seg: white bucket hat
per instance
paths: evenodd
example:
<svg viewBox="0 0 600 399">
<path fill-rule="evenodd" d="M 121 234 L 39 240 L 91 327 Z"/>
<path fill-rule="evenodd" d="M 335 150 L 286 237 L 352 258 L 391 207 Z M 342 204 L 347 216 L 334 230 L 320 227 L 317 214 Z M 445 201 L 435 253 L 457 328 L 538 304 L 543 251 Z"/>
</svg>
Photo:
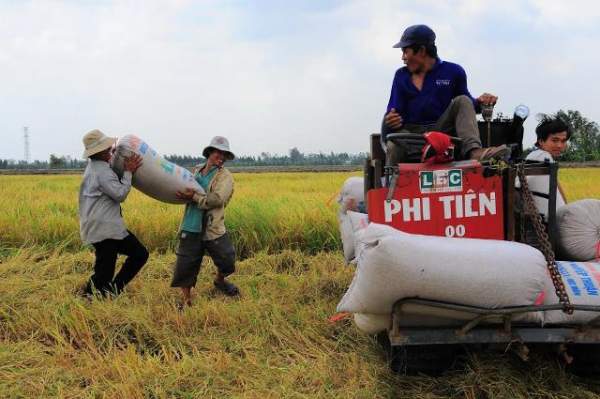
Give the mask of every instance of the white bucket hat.
<svg viewBox="0 0 600 399">
<path fill-rule="evenodd" d="M 228 160 L 232 160 L 236 157 L 230 150 L 229 142 L 228 139 L 222 136 L 216 136 L 212 138 L 212 139 L 209 145 L 203 149 L 202 155 L 206 158 L 208 158 L 211 149 L 217 149 L 225 153 L 225 158 Z"/>
<path fill-rule="evenodd" d="M 83 136 L 83 142 L 85 149 L 83 154 L 83 158 L 87 158 L 93 155 L 103 151 L 113 146 L 117 139 L 113 137 L 108 137 L 98 129 L 94 129 Z"/>
</svg>

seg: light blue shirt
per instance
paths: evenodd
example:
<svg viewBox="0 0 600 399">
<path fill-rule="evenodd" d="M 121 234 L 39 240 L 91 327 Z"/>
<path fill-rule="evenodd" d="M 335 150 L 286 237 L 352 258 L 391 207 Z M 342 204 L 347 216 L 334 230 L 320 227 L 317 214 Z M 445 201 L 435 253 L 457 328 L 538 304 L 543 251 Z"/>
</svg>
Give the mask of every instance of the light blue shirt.
<svg viewBox="0 0 600 399">
<path fill-rule="evenodd" d="M 204 213 L 195 203 L 188 203 L 185 208 L 183 221 L 181 229 L 183 231 L 197 233 L 201 233 L 202 229 Z M 197 182 L 204 188 L 205 192 L 208 192 L 208 187 L 218 168 L 214 167 L 204 176 L 199 172 L 196 173 L 194 177 Z"/>
</svg>

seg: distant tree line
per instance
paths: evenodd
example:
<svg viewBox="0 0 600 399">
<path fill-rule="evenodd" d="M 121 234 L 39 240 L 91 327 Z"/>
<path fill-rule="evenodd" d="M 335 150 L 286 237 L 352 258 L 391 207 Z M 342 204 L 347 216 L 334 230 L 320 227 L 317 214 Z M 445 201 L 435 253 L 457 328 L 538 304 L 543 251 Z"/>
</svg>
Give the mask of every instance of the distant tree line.
<svg viewBox="0 0 600 399">
<path fill-rule="evenodd" d="M 283 166 L 306 165 L 361 165 L 366 157 L 366 153 L 353 154 L 345 153 L 315 153 L 305 154 L 301 152 L 296 148 L 291 148 L 288 155 L 269 154 L 264 152 L 257 156 L 239 156 L 227 164 L 231 166 Z M 80 169 L 86 166 L 87 161 L 82 159 L 74 159 L 68 156 L 59 156 L 55 154 L 51 154 L 48 161 L 41 161 L 37 160 L 29 163 L 14 160 L 0 159 L 0 169 Z M 205 161 L 203 157 L 173 154 L 164 156 L 164 158 L 180 166 L 189 167 L 196 165 Z"/>
<path fill-rule="evenodd" d="M 51 154 L 48 161 L 44 161 L 36 160 L 28 163 L 23 160 L 16 161 L 11 159 L 0 159 L 0 169 L 76 169 L 85 168 L 87 161 L 82 159 L 75 159 L 69 156 L 60 156 L 53 154 Z"/>
<path fill-rule="evenodd" d="M 345 153 L 316 153 L 304 154 L 295 147 L 290 149 L 287 155 L 272 154 L 264 152 L 257 156 L 239 156 L 232 161 L 227 163 L 231 166 L 283 166 L 306 165 L 361 165 L 366 157 L 366 153 L 353 154 Z M 204 157 L 195 157 L 187 155 L 183 156 L 174 154 L 165 156 L 166 159 L 181 166 L 188 167 L 196 165 L 205 161 Z"/>
<path fill-rule="evenodd" d="M 239 156 L 228 164 L 232 166 L 283 166 L 306 165 L 361 165 L 366 157 L 366 153 L 351 154 L 347 153 L 302 153 L 298 148 L 294 147 L 285 155 L 272 154 L 264 152 L 257 156 Z M 561 110 L 549 116 L 559 117 L 573 128 L 569 147 L 560 160 L 572 162 L 600 161 L 600 127 L 597 123 L 586 118 L 579 111 L 569 110 Z M 72 169 L 85 168 L 86 160 L 74 159 L 69 156 L 62 156 L 51 154 L 48 161 L 37 161 L 30 162 L 0 159 L 0 169 Z M 181 166 L 190 167 L 203 162 L 205 158 L 186 155 L 179 155 L 174 154 L 165 156 L 166 159 Z M 538 116 L 545 116 L 545 113 Z"/>
</svg>

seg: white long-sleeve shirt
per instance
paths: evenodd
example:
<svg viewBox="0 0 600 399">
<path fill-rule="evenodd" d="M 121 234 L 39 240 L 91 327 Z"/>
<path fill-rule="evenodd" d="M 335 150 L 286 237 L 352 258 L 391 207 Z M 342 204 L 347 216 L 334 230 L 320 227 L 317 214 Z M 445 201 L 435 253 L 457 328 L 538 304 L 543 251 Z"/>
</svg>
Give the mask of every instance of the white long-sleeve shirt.
<svg viewBox="0 0 600 399">
<path fill-rule="evenodd" d="M 550 185 L 549 180 L 549 176 L 545 175 L 540 176 L 528 176 L 527 179 L 530 191 L 537 192 L 545 194 L 549 194 L 549 189 Z M 525 160 L 529 160 L 543 162 L 547 160 L 550 162 L 554 162 L 552 155 L 546 151 L 540 149 L 537 149 L 528 154 Z M 534 201 L 539 212 L 543 215 L 545 220 L 547 220 L 548 208 L 548 199 L 534 194 Z M 565 201 L 557 187 L 556 194 L 556 208 L 558 208 L 565 205 Z"/>
<path fill-rule="evenodd" d="M 92 244 L 108 239 L 124 239 L 128 234 L 121 212 L 120 203 L 125 200 L 131 188 L 131 182 L 132 176 L 131 172 L 125 171 L 120 181 L 116 174 L 105 161 L 94 160 L 90 159 L 84 173 L 80 189 L 79 201 L 80 232 L 82 241 L 86 244 Z"/>
</svg>

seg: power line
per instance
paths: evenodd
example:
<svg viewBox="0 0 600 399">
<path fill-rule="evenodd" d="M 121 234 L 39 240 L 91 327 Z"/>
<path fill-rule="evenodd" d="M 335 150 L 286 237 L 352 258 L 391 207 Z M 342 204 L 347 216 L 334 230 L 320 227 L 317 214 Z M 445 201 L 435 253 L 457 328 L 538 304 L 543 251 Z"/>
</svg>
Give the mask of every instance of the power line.
<svg viewBox="0 0 600 399">
<path fill-rule="evenodd" d="M 24 131 L 24 156 L 26 163 L 30 163 L 30 150 L 29 133 L 29 129 L 26 125 L 23 129 Z"/>
</svg>

